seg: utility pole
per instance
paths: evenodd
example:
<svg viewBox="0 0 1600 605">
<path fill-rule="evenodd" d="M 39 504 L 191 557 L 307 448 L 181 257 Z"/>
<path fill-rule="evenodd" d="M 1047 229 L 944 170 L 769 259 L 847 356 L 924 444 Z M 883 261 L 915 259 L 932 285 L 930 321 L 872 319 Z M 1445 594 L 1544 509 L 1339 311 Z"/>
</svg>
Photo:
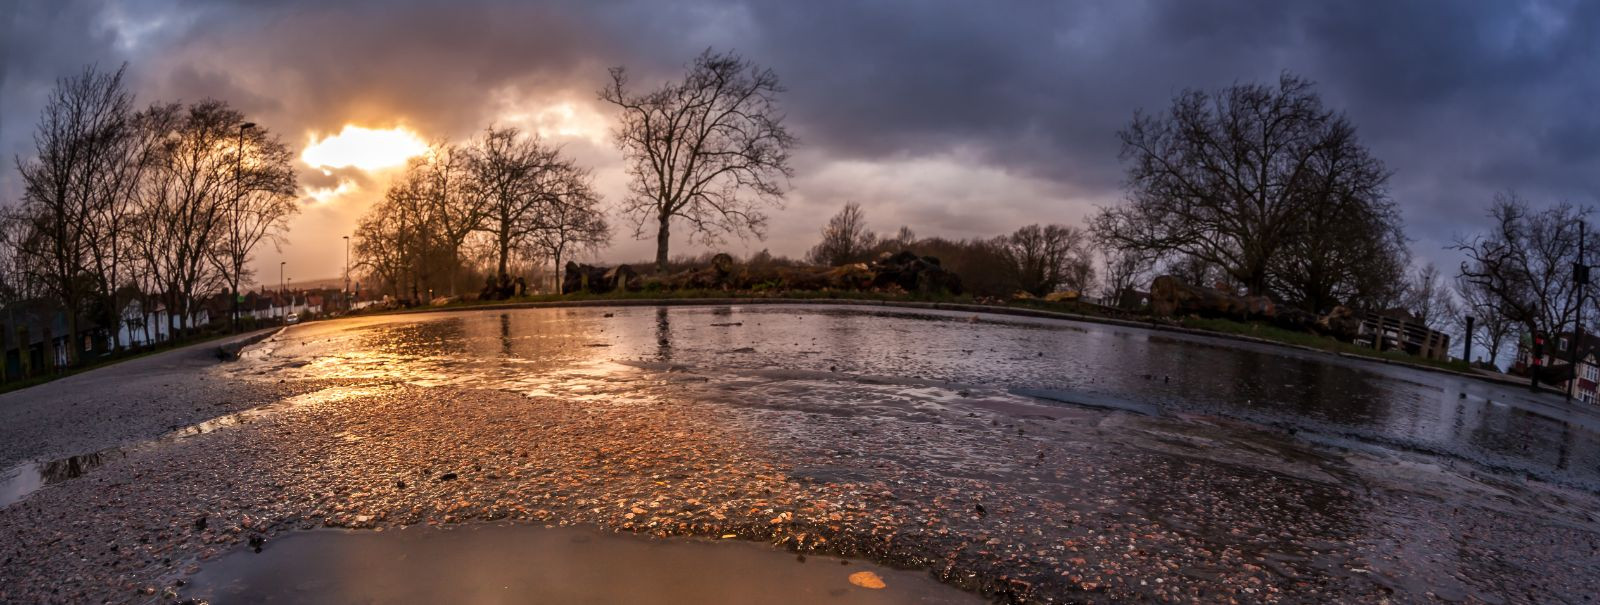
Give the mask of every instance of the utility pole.
<svg viewBox="0 0 1600 605">
<path fill-rule="evenodd" d="M 239 125 L 234 182 L 235 196 L 232 208 L 233 222 L 230 226 L 232 236 L 236 238 L 240 237 L 239 213 L 242 202 L 242 188 L 240 184 L 242 173 L 243 143 L 246 130 L 253 129 L 256 125 L 252 122 L 244 122 Z M 237 286 L 232 291 L 231 314 L 231 327 L 234 332 L 238 332 L 239 307 L 241 295 Z M 236 274 L 234 284 L 238 284 L 243 279 Z M 231 246 L 240 246 L 238 240 L 227 243 Z"/>
<path fill-rule="evenodd" d="M 347 309 L 350 301 L 350 284 L 349 265 L 350 235 L 343 236 L 345 247 L 344 287 L 342 293 L 345 299 Z"/>
<path fill-rule="evenodd" d="M 1466 320 L 1463 348 L 1463 360 L 1467 362 L 1470 368 L 1472 363 L 1471 352 L 1475 318 L 1472 316 L 1468 316 L 1464 319 Z"/>
<path fill-rule="evenodd" d="M 1586 264 L 1585 246 L 1586 234 L 1586 221 L 1580 221 L 1580 237 L 1578 245 L 1578 256 L 1573 268 L 1573 278 L 1577 292 L 1577 302 L 1574 323 L 1574 338 L 1570 346 L 1569 357 L 1569 362 L 1573 375 L 1568 384 L 1565 395 L 1567 401 L 1571 400 L 1579 375 L 1580 351 L 1583 338 L 1583 327 L 1582 322 L 1585 287 L 1588 282 L 1589 268 Z"/>
</svg>

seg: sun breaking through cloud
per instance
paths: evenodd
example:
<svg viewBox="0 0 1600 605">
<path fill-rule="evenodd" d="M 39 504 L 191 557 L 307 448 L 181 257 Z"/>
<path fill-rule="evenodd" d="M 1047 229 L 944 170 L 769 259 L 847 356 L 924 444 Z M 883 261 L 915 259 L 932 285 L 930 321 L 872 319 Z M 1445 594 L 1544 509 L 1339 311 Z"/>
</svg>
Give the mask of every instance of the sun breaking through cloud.
<svg viewBox="0 0 1600 605">
<path fill-rule="evenodd" d="M 338 134 L 318 139 L 314 132 L 309 138 L 310 142 L 301 155 L 302 162 L 317 168 L 345 168 L 352 167 L 367 171 L 371 171 L 403 165 L 408 159 L 426 152 L 428 147 L 426 142 L 414 132 L 404 127 L 397 127 L 386 129 L 374 129 L 346 124 Z"/>
</svg>

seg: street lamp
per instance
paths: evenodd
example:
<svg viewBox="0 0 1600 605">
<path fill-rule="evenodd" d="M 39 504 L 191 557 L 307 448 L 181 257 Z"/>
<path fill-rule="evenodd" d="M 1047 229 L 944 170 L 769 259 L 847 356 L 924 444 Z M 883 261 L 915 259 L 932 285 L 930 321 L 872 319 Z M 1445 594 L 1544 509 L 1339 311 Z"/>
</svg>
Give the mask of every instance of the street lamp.
<svg viewBox="0 0 1600 605">
<path fill-rule="evenodd" d="M 349 300 L 350 284 L 349 265 L 350 235 L 343 236 L 345 247 L 345 252 L 344 283 L 344 287 L 343 291 L 346 297 L 347 307 Z"/>
<path fill-rule="evenodd" d="M 1586 264 L 1586 253 L 1585 249 L 1587 229 L 1587 221 L 1579 221 L 1580 232 L 1578 243 L 1578 255 L 1573 268 L 1573 281 L 1577 291 L 1577 312 L 1574 322 L 1573 339 L 1570 346 L 1569 365 L 1573 373 L 1567 384 L 1565 399 L 1570 402 L 1578 381 L 1581 358 L 1579 353 L 1584 336 L 1582 321 L 1585 289 L 1589 282 L 1591 267 Z"/>
<path fill-rule="evenodd" d="M 233 220 L 232 228 L 234 237 L 238 237 L 239 217 L 243 189 L 241 184 L 242 172 L 243 144 L 246 130 L 253 129 L 256 125 L 251 122 L 244 122 L 239 125 L 234 181 L 235 197 L 232 208 Z M 238 332 L 240 293 L 237 286 L 242 277 L 236 273 L 231 306 L 231 320 L 233 331 Z M 241 244 L 237 240 L 228 243 L 236 248 Z"/>
<path fill-rule="evenodd" d="M 280 261 L 280 299 L 286 294 L 286 283 L 284 271 L 285 271 L 286 261 Z M 280 319 L 281 321 L 286 319 L 286 311 L 280 309 Z"/>
</svg>

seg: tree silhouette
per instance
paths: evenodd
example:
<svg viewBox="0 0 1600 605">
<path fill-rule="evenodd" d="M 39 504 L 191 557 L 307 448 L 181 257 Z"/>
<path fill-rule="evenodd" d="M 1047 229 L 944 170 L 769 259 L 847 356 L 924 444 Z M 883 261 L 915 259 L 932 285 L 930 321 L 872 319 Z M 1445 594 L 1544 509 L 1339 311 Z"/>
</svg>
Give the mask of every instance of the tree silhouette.
<svg viewBox="0 0 1600 605">
<path fill-rule="evenodd" d="M 808 252 L 807 259 L 812 263 L 830 266 L 837 266 L 864 260 L 878 243 L 878 237 L 866 227 L 864 213 L 858 203 L 848 202 L 838 214 L 833 216 L 822 230 L 822 240 Z"/>
<path fill-rule="evenodd" d="M 692 236 L 710 243 L 729 233 L 764 235 L 765 217 L 761 206 L 781 203 L 787 178 L 792 176 L 788 153 L 797 141 L 784 127 L 776 96 L 783 91 L 776 74 L 730 53 L 714 53 L 708 49 L 696 58 L 683 79 L 642 94 L 630 92 L 624 67 L 611 68 L 611 81 L 598 95 L 623 111 L 614 137 L 626 157 L 631 189 L 621 208 L 635 223 L 635 236 L 644 238 L 648 224 L 654 226 L 657 241 L 656 270 L 666 270 L 672 220 L 688 222 Z"/>
<path fill-rule="evenodd" d="M 1367 226 L 1371 215 L 1392 219 L 1384 187 L 1388 173 L 1357 139 L 1354 127 L 1341 115 L 1324 108 L 1310 82 L 1285 73 L 1275 86 L 1238 84 L 1214 94 L 1192 90 L 1181 92 L 1165 114 L 1137 113 L 1131 125 L 1120 133 L 1123 159 L 1128 162 L 1129 204 L 1102 211 L 1092 222 L 1099 241 L 1144 251 L 1187 256 L 1219 267 L 1253 294 L 1267 294 L 1275 272 L 1281 277 L 1292 275 L 1294 270 L 1273 267 L 1297 245 L 1341 255 L 1340 239 L 1315 239 L 1315 235 L 1335 221 L 1352 217 Z"/>
</svg>

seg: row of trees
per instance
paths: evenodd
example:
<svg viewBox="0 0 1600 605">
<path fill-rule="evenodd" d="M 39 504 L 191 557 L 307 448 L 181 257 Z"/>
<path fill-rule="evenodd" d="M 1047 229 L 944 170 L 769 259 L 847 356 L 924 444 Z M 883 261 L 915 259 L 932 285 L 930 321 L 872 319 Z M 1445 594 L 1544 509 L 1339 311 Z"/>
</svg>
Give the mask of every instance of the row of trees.
<svg viewBox="0 0 1600 605">
<path fill-rule="evenodd" d="M 886 252 L 897 252 L 908 249 L 936 256 L 962 277 L 970 290 L 981 295 L 1008 296 L 1020 291 L 1041 297 L 1060 290 L 1086 291 L 1095 284 L 1094 252 L 1089 235 L 1083 229 L 1061 225 L 1028 225 L 1010 234 L 987 239 L 949 240 L 937 238 L 918 240 L 911 228 L 903 226 L 893 237 L 880 237 L 866 225 L 865 213 L 858 203 L 849 202 L 822 228 L 820 242 L 807 253 L 806 260 L 814 264 L 832 266 L 868 261 Z"/>
<path fill-rule="evenodd" d="M 562 154 L 561 149 L 516 128 L 491 128 L 465 145 L 438 143 L 425 154 L 410 161 L 401 177 L 389 187 L 384 200 L 360 220 L 353 243 L 359 263 L 393 294 L 418 299 L 428 290 L 439 288 L 456 295 L 464 270 L 487 264 L 484 273 L 501 282 L 509 281 L 517 262 L 551 258 L 559 269 L 563 258 L 577 250 L 598 246 L 609 240 L 610 229 L 599 206 L 590 173 Z"/>
<path fill-rule="evenodd" d="M 236 293 L 251 281 L 248 262 L 262 241 L 279 242 L 290 216 L 296 213 L 296 180 L 288 148 L 266 129 L 246 121 L 244 114 L 217 100 L 187 104 L 158 102 L 139 109 L 126 86 L 125 67 L 111 73 L 89 66 L 80 73 L 60 80 L 49 98 L 35 132 L 33 157 L 16 160 L 23 185 L 22 198 L 4 208 L 0 240 L 0 294 L 8 304 L 43 297 L 57 304 L 66 318 L 69 363 L 77 364 L 86 333 L 108 348 L 120 348 L 121 306 L 134 297 L 162 300 L 169 312 L 169 334 L 182 335 L 200 300 L 222 291 Z"/>
<path fill-rule="evenodd" d="M 362 219 L 355 238 L 360 263 L 394 294 L 419 298 L 424 290 L 444 284 L 447 291 L 457 292 L 460 275 L 479 261 L 491 260 L 494 267 L 484 272 L 504 282 L 518 261 L 552 260 L 559 275 L 562 259 L 574 251 L 599 246 L 611 235 L 586 172 L 561 155 L 558 149 L 514 129 L 492 129 L 464 147 L 441 143 L 409 166 L 402 181 L 390 189 L 384 202 Z M 614 139 L 625 157 L 629 194 L 617 204 L 621 214 L 633 224 L 636 237 L 656 236 L 655 270 L 666 271 L 674 224 L 687 225 L 689 237 L 708 243 L 718 243 L 725 235 L 763 235 L 766 207 L 781 204 L 790 175 L 789 151 L 797 142 L 784 125 L 777 97 L 784 90 L 775 73 L 733 54 L 706 50 L 693 61 L 682 78 L 651 89 L 636 90 L 623 67 L 614 68 L 598 97 L 620 111 Z"/>
<path fill-rule="evenodd" d="M 1398 211 L 1387 191 L 1388 170 L 1362 144 L 1347 117 L 1324 107 L 1309 81 L 1285 73 L 1275 85 L 1240 84 L 1214 92 L 1186 90 L 1161 114 L 1138 113 L 1120 134 L 1129 198 L 1126 204 L 1101 210 L 1089 227 L 1103 259 L 1103 279 L 1108 293 L 1136 287 L 1156 274 L 1173 274 L 1193 283 L 1240 289 L 1319 313 L 1337 305 L 1383 310 L 1399 309 L 1435 329 L 1468 336 L 1493 360 L 1520 334 L 1558 334 L 1600 317 L 1600 307 L 1581 300 L 1575 274 L 1596 261 L 1579 243 L 1590 210 L 1564 203 L 1538 210 L 1511 193 L 1498 196 L 1490 212 L 1491 228 L 1454 244 L 1467 258 L 1452 280 L 1432 264 L 1413 269 Z"/>
</svg>

